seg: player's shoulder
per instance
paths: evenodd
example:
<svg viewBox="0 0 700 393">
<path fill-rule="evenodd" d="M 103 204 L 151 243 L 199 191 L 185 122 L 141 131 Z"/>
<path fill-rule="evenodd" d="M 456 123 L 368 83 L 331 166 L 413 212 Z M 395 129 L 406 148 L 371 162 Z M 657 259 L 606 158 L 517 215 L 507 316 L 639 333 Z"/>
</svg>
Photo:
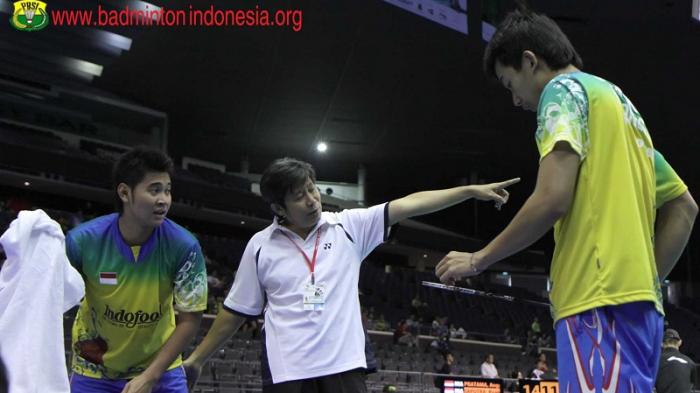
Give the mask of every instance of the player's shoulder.
<svg viewBox="0 0 700 393">
<path fill-rule="evenodd" d="M 583 73 L 585 72 L 575 72 L 560 74 L 549 81 L 544 88 L 544 92 L 551 94 L 561 92 L 567 92 L 572 93 L 575 97 L 580 95 L 583 99 L 583 93 L 591 86 L 600 82 L 608 82 L 592 74 Z"/>
<path fill-rule="evenodd" d="M 197 237 L 187 229 L 174 221 L 170 219 L 166 218 L 159 228 L 162 237 L 169 243 L 177 243 L 185 247 L 190 247 L 199 243 Z"/>
<path fill-rule="evenodd" d="M 114 213 L 98 217 L 80 224 L 67 233 L 67 237 L 76 240 L 80 239 L 81 240 L 93 238 L 101 238 L 107 235 L 112 226 L 118 218 L 118 213 Z"/>
</svg>

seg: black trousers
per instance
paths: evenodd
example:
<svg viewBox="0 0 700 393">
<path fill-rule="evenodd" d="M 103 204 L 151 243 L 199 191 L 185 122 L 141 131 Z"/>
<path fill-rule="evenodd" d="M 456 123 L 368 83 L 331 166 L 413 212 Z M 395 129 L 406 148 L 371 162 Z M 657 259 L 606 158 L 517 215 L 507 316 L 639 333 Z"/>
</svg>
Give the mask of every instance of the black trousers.
<svg viewBox="0 0 700 393">
<path fill-rule="evenodd" d="M 356 369 L 336 374 L 308 379 L 290 381 L 263 386 L 263 393 L 367 393 L 366 383 L 365 382 L 366 378 L 364 369 Z"/>
</svg>

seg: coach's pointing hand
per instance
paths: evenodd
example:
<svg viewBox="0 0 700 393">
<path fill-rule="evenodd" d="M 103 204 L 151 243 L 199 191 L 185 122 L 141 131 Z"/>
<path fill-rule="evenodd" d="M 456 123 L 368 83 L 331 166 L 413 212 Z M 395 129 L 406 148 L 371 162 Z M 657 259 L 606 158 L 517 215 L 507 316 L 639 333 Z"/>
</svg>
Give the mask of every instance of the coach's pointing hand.
<svg viewBox="0 0 700 393">
<path fill-rule="evenodd" d="M 485 201 L 495 201 L 496 207 L 499 211 L 502 205 L 508 202 L 509 194 L 506 188 L 521 181 L 521 178 L 514 178 L 503 182 L 479 185 L 471 185 L 472 194 L 475 199 Z"/>
</svg>

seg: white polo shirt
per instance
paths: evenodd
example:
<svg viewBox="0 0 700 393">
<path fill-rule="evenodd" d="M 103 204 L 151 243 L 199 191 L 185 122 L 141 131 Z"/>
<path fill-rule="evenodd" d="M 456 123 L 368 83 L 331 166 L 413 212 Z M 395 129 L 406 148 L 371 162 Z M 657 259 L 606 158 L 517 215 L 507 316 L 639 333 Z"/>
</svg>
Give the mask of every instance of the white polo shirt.
<svg viewBox="0 0 700 393">
<path fill-rule="evenodd" d="M 228 311 L 247 316 L 258 316 L 264 311 L 265 322 L 263 332 L 264 346 L 263 363 L 263 382 L 268 384 L 324 376 L 366 367 L 364 330 L 362 326 L 358 290 L 360 263 L 388 236 L 388 203 L 365 209 L 351 209 L 336 213 L 323 212 L 318 223 L 305 240 L 275 221 L 268 227 L 254 235 L 246 246 L 232 287 L 223 305 Z M 303 305 L 304 288 L 311 280 L 310 270 L 304 257 L 285 234 L 289 236 L 312 259 L 318 230 L 320 238 L 315 268 L 315 283 L 326 287 L 325 308 L 320 311 L 305 311 Z M 269 364 L 270 380 L 266 380 L 266 368 Z"/>
</svg>

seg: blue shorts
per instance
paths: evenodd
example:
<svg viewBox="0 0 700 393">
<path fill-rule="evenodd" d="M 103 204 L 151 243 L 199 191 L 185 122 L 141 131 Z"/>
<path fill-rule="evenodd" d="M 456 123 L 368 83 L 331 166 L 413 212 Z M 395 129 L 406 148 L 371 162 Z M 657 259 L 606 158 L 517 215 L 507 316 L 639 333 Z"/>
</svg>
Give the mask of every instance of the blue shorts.
<svg viewBox="0 0 700 393">
<path fill-rule="evenodd" d="M 121 393 L 124 387 L 129 381 L 125 379 L 112 380 L 110 379 L 101 379 L 89 377 L 73 373 L 70 379 L 70 383 L 71 393 Z M 167 371 L 163 374 L 157 385 L 153 388 L 152 393 L 188 393 L 187 384 L 185 373 L 183 367 L 178 367 Z"/>
<path fill-rule="evenodd" d="M 557 346 L 559 387 L 561 392 L 580 393 L 650 393 L 653 389 L 660 358 L 663 329 L 663 318 L 656 310 L 652 302 L 635 302 L 621 305 L 600 307 L 559 320 L 555 325 Z"/>
</svg>

